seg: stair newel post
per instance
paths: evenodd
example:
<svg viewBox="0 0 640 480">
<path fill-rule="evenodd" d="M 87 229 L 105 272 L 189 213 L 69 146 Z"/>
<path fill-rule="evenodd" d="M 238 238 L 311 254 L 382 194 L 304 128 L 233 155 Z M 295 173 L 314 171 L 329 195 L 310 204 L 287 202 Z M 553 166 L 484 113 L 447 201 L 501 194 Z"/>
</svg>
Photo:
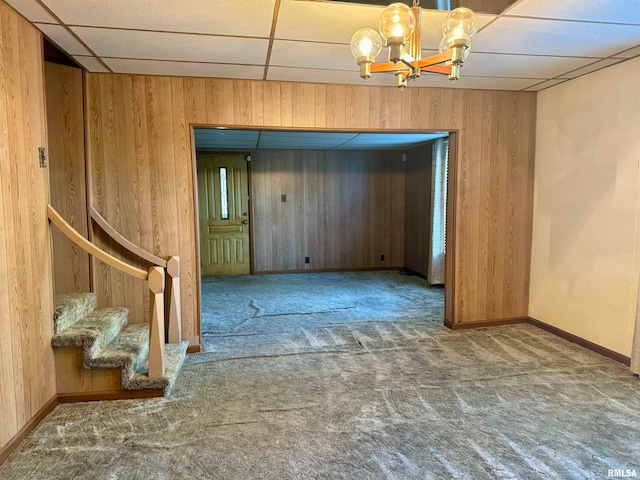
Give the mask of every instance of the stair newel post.
<svg viewBox="0 0 640 480">
<path fill-rule="evenodd" d="M 167 262 L 167 275 L 168 283 L 167 288 L 168 292 L 168 319 L 169 323 L 168 328 L 168 343 L 178 343 L 182 341 L 181 326 L 181 307 L 180 284 L 180 258 L 177 256 L 171 256 Z"/>
<path fill-rule="evenodd" d="M 164 297 L 165 281 L 164 268 L 155 266 L 149 269 L 148 281 L 150 292 L 151 300 L 150 304 L 151 312 L 149 346 L 149 366 L 148 373 L 149 377 L 160 377 L 164 375 L 164 360 L 165 338 L 164 313 Z"/>
</svg>

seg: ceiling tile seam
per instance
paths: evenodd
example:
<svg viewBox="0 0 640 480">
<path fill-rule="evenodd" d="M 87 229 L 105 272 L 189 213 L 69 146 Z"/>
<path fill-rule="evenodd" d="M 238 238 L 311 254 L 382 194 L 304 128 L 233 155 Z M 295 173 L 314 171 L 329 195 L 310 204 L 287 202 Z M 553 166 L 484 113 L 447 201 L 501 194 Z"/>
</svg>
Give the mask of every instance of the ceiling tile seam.
<svg viewBox="0 0 640 480">
<path fill-rule="evenodd" d="M 62 24 L 71 28 L 87 28 L 105 30 L 137 32 L 150 33 L 162 33 L 180 35 L 205 36 L 210 37 L 240 38 L 247 39 L 253 39 L 268 40 L 270 37 L 221 34 L 206 33 L 179 31 L 160 30 L 152 29 L 141 29 L 121 27 L 109 27 L 88 25 Z"/>
<path fill-rule="evenodd" d="M 275 38 L 275 34 L 279 13 L 281 2 L 281 0 L 276 0 L 275 2 L 273 15 L 268 47 L 264 65 L 263 80 L 267 80 L 269 66 L 274 42 Z"/>
<path fill-rule="evenodd" d="M 501 56 L 508 55 L 529 57 L 533 56 L 540 57 L 559 58 L 560 59 L 564 58 L 577 59 L 606 59 L 610 56 L 587 56 L 565 55 L 557 55 L 535 54 L 520 53 L 506 52 L 496 52 L 480 51 L 472 50 L 472 53 L 493 54 Z"/>
<path fill-rule="evenodd" d="M 512 18 L 532 20 L 543 21 L 565 22 L 578 23 L 582 23 L 600 25 L 632 26 L 640 26 L 640 23 L 626 23 L 616 22 L 594 21 L 589 20 L 567 19 L 562 18 L 542 17 L 531 16 L 515 15 L 506 15 L 499 18 Z"/>
<path fill-rule="evenodd" d="M 54 19 L 58 21 L 60 25 L 86 49 L 108 72 L 113 73 L 112 69 L 98 56 L 97 56 L 95 52 L 66 25 L 42 0 L 36 0 L 38 4 L 50 14 Z M 67 52 L 63 49 L 60 49 L 70 56 L 73 56 Z M 53 40 L 47 36 L 52 42 Z M 55 41 L 54 43 L 59 47 Z"/>
<path fill-rule="evenodd" d="M 314 71 L 318 70 L 330 72 L 348 72 L 357 73 L 357 70 L 322 69 L 311 67 L 301 67 L 285 65 L 271 65 L 272 67 L 279 68 L 284 68 L 300 70 L 310 70 Z M 556 77 L 508 77 L 502 76 L 480 75 L 465 75 L 461 78 L 484 78 L 507 79 L 526 79 L 531 80 L 550 79 Z M 422 77 L 427 78 L 431 77 L 434 78 L 441 78 L 441 75 L 433 73 L 422 74 Z M 386 75 L 392 76 L 392 72 Z M 600 59 L 596 59 L 599 61 Z"/>
<path fill-rule="evenodd" d="M 563 77 L 561 76 L 555 77 L 549 80 L 573 80 L 589 74 L 594 73 L 600 70 L 611 67 L 615 65 L 618 65 L 627 61 L 632 59 L 620 59 L 620 61 L 610 65 L 605 65 L 599 68 L 585 72 L 581 74 L 574 77 Z M 587 67 L 582 67 L 585 68 Z"/>
<path fill-rule="evenodd" d="M 536 83 L 523 88 L 521 91 L 525 91 L 538 85 L 540 85 L 546 82 L 554 80 L 556 80 L 552 78 L 548 78 Z"/>
<path fill-rule="evenodd" d="M 605 59 L 610 57 L 606 56 L 586 56 L 564 55 L 537 54 L 519 53 L 493 52 L 472 50 L 471 54 L 477 54 L 490 55 L 503 56 L 507 55 L 512 56 L 535 57 L 555 58 L 564 59 L 589 59 L 600 60 Z"/>
<path fill-rule="evenodd" d="M 640 53 L 636 55 L 633 57 L 617 57 L 617 55 L 619 55 L 624 54 L 624 53 L 629 51 L 640 47 L 640 44 L 633 46 L 624 50 L 618 52 L 606 58 L 635 58 L 636 56 L 640 56 Z"/>
<path fill-rule="evenodd" d="M 605 60 L 609 60 L 609 58 L 606 58 L 583 66 L 569 71 L 565 72 L 564 73 L 551 78 L 552 79 L 566 79 L 579 78 L 580 74 L 578 77 L 566 77 L 562 75 L 567 75 L 582 69 L 584 69 L 594 65 L 600 62 Z M 606 68 L 608 66 L 603 66 L 603 67 L 587 72 L 582 75 L 593 72 L 591 71 L 596 71 L 602 68 Z M 622 59 L 612 59 L 614 60 L 618 60 L 623 61 Z M 619 63 L 621 62 L 616 62 Z"/>
<path fill-rule="evenodd" d="M 361 135 L 359 133 L 355 133 L 353 137 L 347 140 L 342 143 L 335 146 L 330 149 L 334 150 L 332 149 L 338 149 L 343 146 L 351 142 Z"/>
<path fill-rule="evenodd" d="M 563 80 L 559 82 L 540 89 L 538 90 L 528 90 L 540 84 L 537 84 L 533 86 L 529 87 L 527 87 L 527 89 L 521 91 L 528 92 L 530 92 L 537 93 L 556 86 L 565 83 L 571 79 L 561 79 Z"/>
<path fill-rule="evenodd" d="M 325 45 L 339 45 L 349 47 L 351 43 L 339 42 L 321 41 L 304 39 L 290 38 L 285 38 L 275 37 L 274 40 L 281 41 L 286 41 L 304 43 L 311 43 Z"/>
<path fill-rule="evenodd" d="M 104 55 L 99 58 L 103 59 L 140 61 L 161 62 L 181 63 L 190 64 L 217 65 L 249 66 L 254 67 L 261 67 L 265 64 L 234 63 L 224 62 L 211 62 L 199 60 L 177 60 L 168 58 L 164 59 L 137 57 L 128 57 L 108 56 Z"/>
<path fill-rule="evenodd" d="M 302 67 L 290 65 L 271 65 L 271 67 L 301 70 L 336 72 L 357 73 L 357 70 L 353 69 L 346 70 L 340 69 L 324 69 L 316 67 Z M 506 76 L 484 75 L 463 75 L 463 78 L 467 77 L 472 78 L 487 78 L 510 79 L 529 79 L 534 80 L 541 79 L 555 78 L 549 76 L 541 77 L 519 76 L 514 77 Z M 421 76 L 427 78 L 431 77 L 434 78 L 441 78 L 440 74 L 427 72 Z M 385 73 L 385 75 L 392 76 L 392 73 Z M 603 59 L 596 59 L 596 63 Z"/>
</svg>

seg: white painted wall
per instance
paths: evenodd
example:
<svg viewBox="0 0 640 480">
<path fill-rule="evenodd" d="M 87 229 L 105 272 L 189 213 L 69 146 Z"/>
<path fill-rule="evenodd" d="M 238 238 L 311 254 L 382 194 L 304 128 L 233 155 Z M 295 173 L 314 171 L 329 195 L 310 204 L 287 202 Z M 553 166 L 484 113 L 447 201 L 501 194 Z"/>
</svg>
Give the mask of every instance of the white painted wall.
<svg viewBox="0 0 640 480">
<path fill-rule="evenodd" d="M 636 58 L 540 92 L 538 96 L 534 207 L 529 316 L 630 357 L 637 301 L 640 259 L 640 58 Z"/>
</svg>

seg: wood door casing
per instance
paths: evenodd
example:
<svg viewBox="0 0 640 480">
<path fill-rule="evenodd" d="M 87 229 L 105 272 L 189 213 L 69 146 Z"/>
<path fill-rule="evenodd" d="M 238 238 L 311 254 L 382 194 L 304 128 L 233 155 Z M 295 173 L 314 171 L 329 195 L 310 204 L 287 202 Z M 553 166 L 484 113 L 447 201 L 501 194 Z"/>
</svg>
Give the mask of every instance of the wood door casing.
<svg viewBox="0 0 640 480">
<path fill-rule="evenodd" d="M 200 241 L 201 260 L 202 264 L 201 275 L 250 274 L 248 169 L 245 157 L 234 155 L 200 155 L 197 159 Z M 223 181 L 226 188 L 226 193 L 223 188 Z M 224 204 L 226 198 L 226 209 Z"/>
</svg>

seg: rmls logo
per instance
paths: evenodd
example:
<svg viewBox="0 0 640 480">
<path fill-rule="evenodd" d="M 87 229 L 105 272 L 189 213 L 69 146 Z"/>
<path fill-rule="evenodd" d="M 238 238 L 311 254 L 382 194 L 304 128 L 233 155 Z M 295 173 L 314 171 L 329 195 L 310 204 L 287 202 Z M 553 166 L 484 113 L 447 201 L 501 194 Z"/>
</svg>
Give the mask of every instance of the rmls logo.
<svg viewBox="0 0 640 480">
<path fill-rule="evenodd" d="M 637 478 L 637 474 L 635 469 L 609 469 L 608 472 L 607 477 L 612 478 Z"/>
</svg>

